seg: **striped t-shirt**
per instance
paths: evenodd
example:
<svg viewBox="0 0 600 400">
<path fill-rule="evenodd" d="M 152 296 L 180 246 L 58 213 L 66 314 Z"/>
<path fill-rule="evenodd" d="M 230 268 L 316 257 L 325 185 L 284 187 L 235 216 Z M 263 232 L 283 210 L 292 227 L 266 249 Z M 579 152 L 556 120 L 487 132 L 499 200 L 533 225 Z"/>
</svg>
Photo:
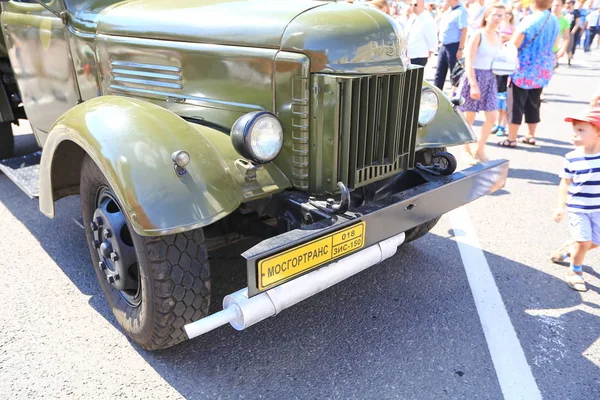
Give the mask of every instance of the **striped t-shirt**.
<svg viewBox="0 0 600 400">
<path fill-rule="evenodd" d="M 559 174 L 561 178 L 572 179 L 572 182 L 568 188 L 567 211 L 572 212 L 585 213 L 600 212 L 600 153 L 594 154 L 584 154 L 582 149 L 577 149 L 566 154 L 565 158 L 563 171 Z"/>
</svg>

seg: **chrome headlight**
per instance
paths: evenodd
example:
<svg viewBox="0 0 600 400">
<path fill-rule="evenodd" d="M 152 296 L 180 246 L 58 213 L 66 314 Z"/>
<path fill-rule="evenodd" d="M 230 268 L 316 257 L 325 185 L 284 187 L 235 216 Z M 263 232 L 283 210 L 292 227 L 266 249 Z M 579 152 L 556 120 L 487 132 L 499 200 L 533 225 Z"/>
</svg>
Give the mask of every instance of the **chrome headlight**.
<svg viewBox="0 0 600 400">
<path fill-rule="evenodd" d="M 262 111 L 256 111 L 244 115 L 237 120 L 234 124 L 231 131 L 231 137 L 233 145 L 237 152 L 244 157 L 258 163 L 266 163 L 271 161 L 280 153 L 283 143 L 283 130 L 282 125 L 277 117 L 273 113 Z"/>
<path fill-rule="evenodd" d="M 434 118 L 437 112 L 439 105 L 439 99 L 436 93 L 430 89 L 426 88 L 422 91 L 420 105 L 419 117 L 418 121 L 420 126 L 425 126 L 429 124 Z"/>
</svg>

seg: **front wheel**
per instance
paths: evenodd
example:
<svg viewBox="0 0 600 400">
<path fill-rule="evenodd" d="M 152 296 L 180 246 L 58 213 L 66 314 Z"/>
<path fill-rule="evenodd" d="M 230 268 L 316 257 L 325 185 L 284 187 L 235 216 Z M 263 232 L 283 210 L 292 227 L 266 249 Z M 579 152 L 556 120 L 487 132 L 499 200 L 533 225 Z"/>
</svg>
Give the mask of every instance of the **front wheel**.
<svg viewBox="0 0 600 400">
<path fill-rule="evenodd" d="M 13 157 L 14 153 L 14 138 L 12 130 L 12 122 L 0 122 L 0 160 L 7 159 Z"/>
<path fill-rule="evenodd" d="M 92 159 L 86 156 L 83 161 L 80 186 L 83 219 L 92 261 L 103 292 L 116 319 L 126 333 L 141 347 L 148 350 L 168 348 L 188 338 L 182 326 L 208 315 L 211 289 L 209 263 L 202 229 L 171 235 L 152 237 L 142 237 L 133 230 L 114 193 L 104 176 Z"/>
</svg>

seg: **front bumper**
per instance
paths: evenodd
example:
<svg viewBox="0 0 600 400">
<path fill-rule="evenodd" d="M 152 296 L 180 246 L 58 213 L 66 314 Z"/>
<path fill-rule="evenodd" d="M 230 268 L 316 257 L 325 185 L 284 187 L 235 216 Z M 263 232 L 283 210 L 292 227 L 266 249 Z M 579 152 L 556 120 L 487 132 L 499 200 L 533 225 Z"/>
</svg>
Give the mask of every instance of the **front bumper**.
<svg viewBox="0 0 600 400">
<path fill-rule="evenodd" d="M 366 230 L 362 248 L 366 248 L 440 216 L 447 212 L 466 204 L 483 196 L 494 192 L 504 186 L 509 166 L 508 160 L 496 160 L 479 164 L 448 176 L 437 177 L 427 175 L 427 182 L 410 189 L 388 196 L 381 200 L 359 207 L 349 209 L 346 213 L 332 216 L 313 224 L 264 240 L 241 255 L 247 260 L 248 294 L 249 298 L 273 287 L 260 290 L 258 284 L 258 264 L 261 260 L 286 251 L 360 222 L 365 222 Z M 274 287 L 299 276 L 299 275 L 279 282 Z M 303 274 L 311 271 L 307 270 Z"/>
</svg>

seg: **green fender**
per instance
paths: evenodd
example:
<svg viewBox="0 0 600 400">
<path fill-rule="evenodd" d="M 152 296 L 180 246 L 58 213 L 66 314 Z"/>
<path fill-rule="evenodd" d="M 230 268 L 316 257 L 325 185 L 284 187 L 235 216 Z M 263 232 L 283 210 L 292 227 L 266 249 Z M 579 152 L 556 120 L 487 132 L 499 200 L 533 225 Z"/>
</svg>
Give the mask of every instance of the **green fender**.
<svg viewBox="0 0 600 400">
<path fill-rule="evenodd" d="M 78 192 L 80 162 L 85 152 L 92 158 L 107 179 L 135 231 L 142 236 L 153 236 L 171 234 L 208 225 L 226 216 L 239 207 L 242 202 L 270 195 L 292 186 L 284 174 L 272 163 L 257 172 L 257 180 L 247 183 L 234 163 L 240 157 L 233 147 L 229 136 L 223 132 L 188 122 L 166 109 L 141 100 L 114 96 L 101 96 L 76 106 L 60 117 L 51 129 L 43 150 L 40 171 L 40 210 L 49 217 L 54 217 L 54 200 Z M 188 173 L 179 178 L 174 171 L 170 155 L 176 150 L 186 150 L 190 155 L 191 160 L 187 167 Z"/>
<path fill-rule="evenodd" d="M 467 122 L 459 111 L 455 110 L 448 97 L 433 85 L 426 81 L 423 81 L 423 87 L 432 89 L 437 93 L 439 101 L 439 106 L 438 111 L 433 121 L 425 127 L 419 128 L 417 136 L 416 150 L 424 148 L 428 148 L 447 147 L 474 142 L 476 138 L 471 127 Z"/>
</svg>

